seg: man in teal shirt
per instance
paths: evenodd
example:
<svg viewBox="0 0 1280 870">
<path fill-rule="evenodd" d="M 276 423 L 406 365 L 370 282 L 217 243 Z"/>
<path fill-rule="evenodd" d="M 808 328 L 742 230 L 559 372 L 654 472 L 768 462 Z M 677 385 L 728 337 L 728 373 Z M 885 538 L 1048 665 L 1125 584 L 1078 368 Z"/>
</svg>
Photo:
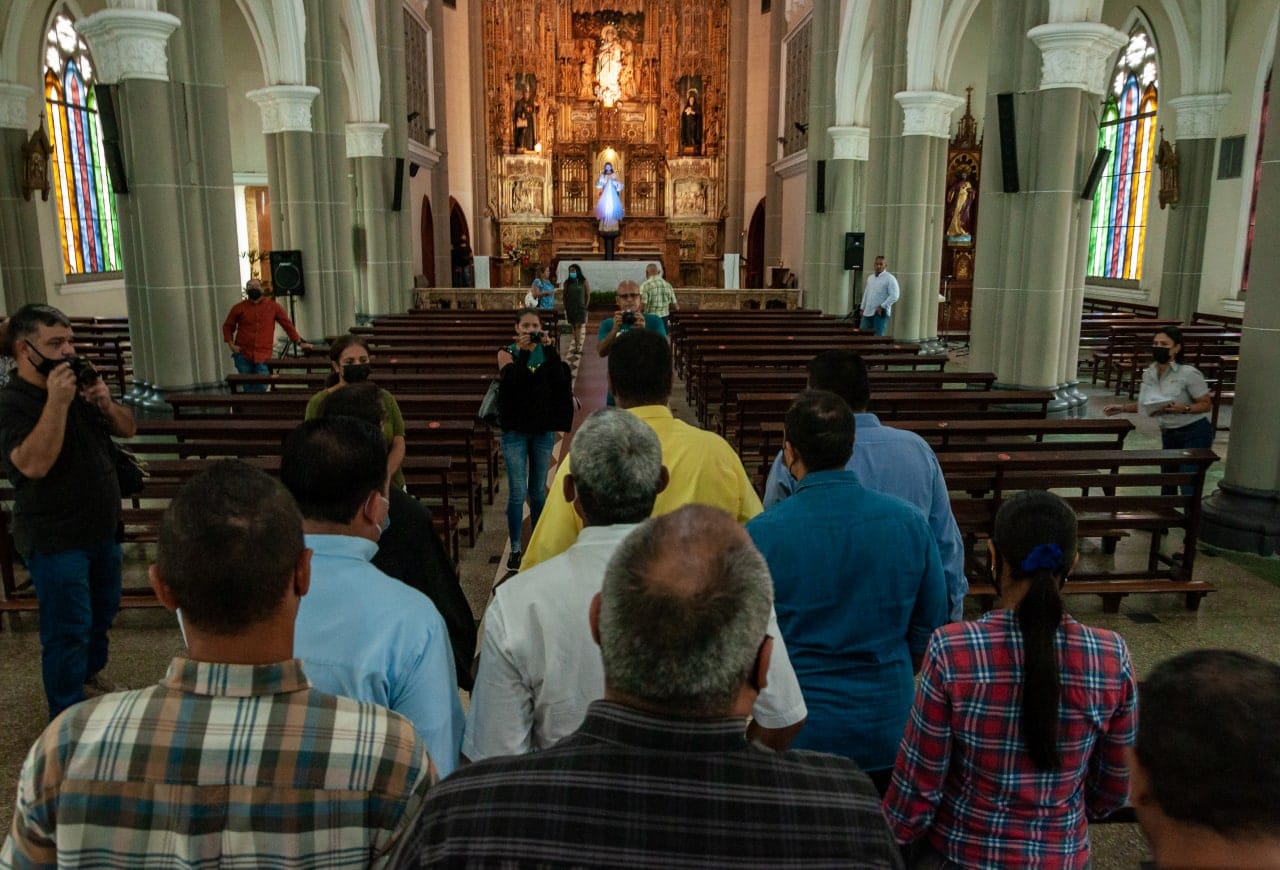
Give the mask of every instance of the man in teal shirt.
<svg viewBox="0 0 1280 870">
<path fill-rule="evenodd" d="M 617 286 L 616 295 L 618 309 L 615 316 L 604 319 L 599 328 L 597 350 L 600 357 L 607 357 L 617 337 L 635 329 L 644 329 L 667 338 L 666 328 L 660 316 L 640 312 L 641 294 L 639 286 L 635 281 L 624 280 Z M 615 403 L 613 395 L 610 391 L 606 397 L 606 404 L 612 407 Z"/>
<path fill-rule="evenodd" d="M 784 458 L 798 484 L 794 494 L 748 522 L 746 529 L 768 563 L 774 580 L 777 618 L 810 712 L 808 722 L 791 747 L 829 752 L 855 759 L 883 792 L 888 782 L 913 699 L 915 673 L 933 631 L 948 619 L 947 591 L 936 543 L 922 511 L 905 501 L 864 488 L 853 471 L 844 470 L 854 444 L 854 416 L 847 403 L 831 392 L 805 391 L 785 416 Z"/>
</svg>

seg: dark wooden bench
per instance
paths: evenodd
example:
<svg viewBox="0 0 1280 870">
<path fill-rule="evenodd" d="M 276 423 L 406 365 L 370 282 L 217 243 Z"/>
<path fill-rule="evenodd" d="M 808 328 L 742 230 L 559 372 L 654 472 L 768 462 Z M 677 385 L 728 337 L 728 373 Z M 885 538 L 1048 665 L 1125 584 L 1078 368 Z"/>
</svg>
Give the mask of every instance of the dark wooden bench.
<svg viewBox="0 0 1280 870">
<path fill-rule="evenodd" d="M 1185 594 L 1186 607 L 1193 610 L 1214 587 L 1193 578 L 1205 473 L 1217 457 L 1211 450 L 1198 450 L 970 452 L 942 452 L 937 454 L 952 495 L 952 509 L 966 542 L 967 566 L 972 593 L 989 605 L 996 596 L 988 565 L 975 544 L 990 536 L 996 512 L 1006 497 L 1022 490 L 1046 489 L 1058 492 L 1076 510 L 1081 538 L 1097 537 L 1109 542 L 1135 532 L 1150 534 L 1146 565 L 1135 570 L 1079 567 L 1063 590 L 1069 594 L 1100 594 L 1106 612 L 1117 613 L 1122 597 L 1139 592 L 1173 592 Z M 1177 561 L 1160 553 L 1161 534 L 1172 527 L 1184 529 L 1185 557 Z M 1175 495 L 1161 495 L 1161 487 L 1175 487 Z M 1189 486 L 1191 494 L 1181 495 L 1180 486 Z"/>
</svg>

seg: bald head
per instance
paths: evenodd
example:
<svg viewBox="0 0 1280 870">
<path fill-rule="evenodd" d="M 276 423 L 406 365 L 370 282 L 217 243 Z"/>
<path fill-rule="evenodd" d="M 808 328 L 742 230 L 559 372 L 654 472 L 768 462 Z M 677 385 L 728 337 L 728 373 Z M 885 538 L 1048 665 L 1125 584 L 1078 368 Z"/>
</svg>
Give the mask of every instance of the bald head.
<svg viewBox="0 0 1280 870">
<path fill-rule="evenodd" d="M 772 609 L 772 584 L 767 565 L 740 525 L 728 513 L 703 505 L 690 505 L 644 523 L 628 536 L 609 562 L 603 583 L 598 626 L 607 689 L 673 715 L 692 717 L 729 716 L 742 690 L 753 673 Z"/>
</svg>

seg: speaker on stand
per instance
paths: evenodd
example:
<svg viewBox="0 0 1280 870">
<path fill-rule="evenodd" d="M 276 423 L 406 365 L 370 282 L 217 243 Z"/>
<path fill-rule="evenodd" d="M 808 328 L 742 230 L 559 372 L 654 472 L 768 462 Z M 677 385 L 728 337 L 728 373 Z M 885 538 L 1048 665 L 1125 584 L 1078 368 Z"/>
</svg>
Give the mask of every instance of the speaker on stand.
<svg viewBox="0 0 1280 870">
<path fill-rule="evenodd" d="M 305 296 L 305 286 L 301 250 L 272 250 L 269 255 L 270 272 L 274 295 L 277 299 L 281 296 L 287 296 L 289 319 L 296 324 L 296 298 Z M 302 350 L 298 343 L 288 339 L 281 347 L 277 357 L 301 357 Z"/>
</svg>

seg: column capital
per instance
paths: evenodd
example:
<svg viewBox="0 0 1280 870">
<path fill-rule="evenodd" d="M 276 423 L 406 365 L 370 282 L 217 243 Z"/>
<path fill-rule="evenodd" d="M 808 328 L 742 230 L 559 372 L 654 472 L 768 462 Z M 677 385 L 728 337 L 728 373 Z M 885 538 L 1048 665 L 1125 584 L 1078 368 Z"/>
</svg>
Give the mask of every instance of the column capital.
<svg viewBox="0 0 1280 870">
<path fill-rule="evenodd" d="M 832 159 L 837 160 L 847 159 L 852 160 L 865 161 L 869 160 L 869 151 L 870 129 L 864 126 L 850 125 L 852 126 L 830 126 L 827 131 L 832 140 L 833 146 Z"/>
<path fill-rule="evenodd" d="M 1032 28 L 1026 33 L 1042 52 L 1042 64 L 1040 90 L 1060 88 L 1075 88 L 1099 95 L 1104 92 L 1111 69 L 1109 62 L 1112 53 L 1128 43 L 1128 35 L 1107 25 L 1091 22 L 1045 23 Z"/>
<path fill-rule="evenodd" d="M 903 108 L 903 136 L 919 135 L 945 139 L 949 139 L 951 134 L 951 114 L 964 103 L 964 99 L 946 92 L 932 91 L 904 91 L 895 94 L 895 98 Z"/>
<path fill-rule="evenodd" d="M 130 79 L 169 81 L 167 42 L 173 32 L 181 23 L 177 17 L 163 12 L 132 9 L 105 9 L 81 19 L 75 26 L 90 45 L 98 70 L 98 79 L 107 85 Z"/>
<path fill-rule="evenodd" d="M 258 104 L 262 115 L 263 134 L 271 134 L 286 132 L 312 132 L 312 104 L 320 92 L 319 88 L 307 85 L 274 85 L 247 92 L 246 96 Z"/>
<path fill-rule="evenodd" d="M 0 82 L 0 128 L 14 128 L 26 131 L 28 122 L 28 114 L 27 109 L 28 101 L 34 90 L 28 86 L 6 82 Z"/>
<path fill-rule="evenodd" d="M 385 134 L 389 128 L 389 124 L 377 122 L 357 122 L 346 124 L 346 154 L 347 158 L 372 157 L 384 157 L 384 142 Z"/>
<path fill-rule="evenodd" d="M 1192 139 L 1217 139 L 1220 113 L 1230 99 L 1230 94 L 1226 93 L 1217 94 L 1196 94 L 1177 97 L 1167 100 L 1167 104 L 1175 110 L 1175 140 Z"/>
</svg>

